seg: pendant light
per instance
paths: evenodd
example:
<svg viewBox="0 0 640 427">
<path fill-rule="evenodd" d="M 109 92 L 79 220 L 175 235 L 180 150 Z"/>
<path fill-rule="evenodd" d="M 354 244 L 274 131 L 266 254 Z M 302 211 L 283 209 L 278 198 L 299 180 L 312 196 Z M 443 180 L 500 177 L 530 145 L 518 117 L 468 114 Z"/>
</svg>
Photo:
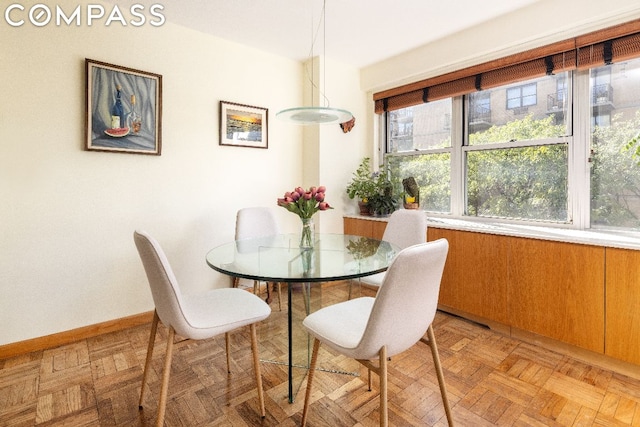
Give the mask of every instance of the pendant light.
<svg viewBox="0 0 640 427">
<path fill-rule="evenodd" d="M 347 122 L 353 118 L 353 115 L 347 110 L 330 107 L 328 98 L 321 89 L 319 94 L 326 100 L 326 106 L 296 107 L 286 109 L 277 113 L 276 117 L 292 123 L 303 125 L 324 124 L 339 124 Z M 326 52 L 326 21 L 325 17 L 326 11 L 326 0 L 323 0 L 323 5 L 321 13 L 321 17 L 316 30 L 312 37 L 310 55 L 312 71 L 314 58 L 313 54 L 316 37 L 322 23 L 323 26 L 323 48 Z M 314 98 L 314 88 L 317 88 L 313 78 L 313 70 L 309 77 L 311 88 L 312 105 Z M 326 55 L 324 55 L 323 70 L 326 69 Z M 313 21 L 312 23 L 312 34 L 313 32 Z M 326 80 L 326 72 L 324 74 Z"/>
</svg>

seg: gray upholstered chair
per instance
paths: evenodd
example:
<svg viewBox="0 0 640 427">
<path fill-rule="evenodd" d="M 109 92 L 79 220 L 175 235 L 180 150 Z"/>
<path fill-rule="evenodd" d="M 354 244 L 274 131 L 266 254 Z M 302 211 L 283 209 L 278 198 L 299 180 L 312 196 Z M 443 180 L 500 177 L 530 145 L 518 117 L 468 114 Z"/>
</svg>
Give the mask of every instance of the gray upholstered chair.
<svg viewBox="0 0 640 427">
<path fill-rule="evenodd" d="M 134 240 L 149 282 L 155 307 L 143 376 L 139 405 L 142 409 L 145 385 L 152 358 L 157 327 L 159 321 L 169 329 L 156 425 L 163 426 L 171 364 L 174 336 L 178 335 L 188 339 L 199 340 L 206 339 L 225 333 L 227 356 L 227 369 L 230 370 L 229 351 L 229 331 L 245 326 L 250 326 L 252 352 L 261 416 L 265 416 L 264 398 L 257 345 L 256 324 L 269 316 L 271 311 L 270 307 L 258 297 L 242 290 L 230 288 L 215 289 L 202 293 L 192 295 L 182 294 L 168 260 L 161 247 L 155 239 L 143 231 L 134 231 Z"/>
<path fill-rule="evenodd" d="M 436 312 L 441 279 L 448 251 L 448 243 L 445 239 L 412 246 L 401 251 L 393 261 L 375 298 L 363 297 L 350 300 L 323 308 L 307 316 L 302 325 L 315 338 L 308 376 L 302 421 L 302 427 L 306 424 L 319 347 L 321 342 L 340 354 L 355 359 L 369 369 L 369 389 L 371 389 L 371 371 L 378 373 L 380 380 L 380 426 L 388 426 L 387 391 L 387 365 L 391 357 L 405 351 L 421 340 L 430 346 L 445 410 L 449 425 L 453 425 L 444 379 L 432 326 Z"/>
<path fill-rule="evenodd" d="M 236 217 L 235 240 L 241 240 L 251 238 L 265 237 L 279 234 L 279 228 L 273 210 L 267 207 L 249 207 L 240 209 L 237 213 Z M 282 300 L 281 289 L 281 284 L 277 282 L 278 301 L 279 309 L 282 310 L 281 304 Z M 256 279 L 254 282 L 254 294 L 258 295 L 259 289 L 259 283 Z M 267 283 L 267 301 L 270 301 L 270 294 L 269 283 Z M 234 278 L 233 287 L 238 287 L 239 282 L 239 278 Z"/>
<path fill-rule="evenodd" d="M 393 212 L 390 216 L 382 238 L 382 240 L 387 241 L 397 246 L 401 249 L 414 245 L 426 242 L 426 234 L 427 230 L 426 213 L 421 210 L 416 210 L 403 209 Z M 373 275 L 364 277 L 360 279 L 361 283 L 377 287 L 381 285 L 387 272 L 383 272 Z"/>
</svg>

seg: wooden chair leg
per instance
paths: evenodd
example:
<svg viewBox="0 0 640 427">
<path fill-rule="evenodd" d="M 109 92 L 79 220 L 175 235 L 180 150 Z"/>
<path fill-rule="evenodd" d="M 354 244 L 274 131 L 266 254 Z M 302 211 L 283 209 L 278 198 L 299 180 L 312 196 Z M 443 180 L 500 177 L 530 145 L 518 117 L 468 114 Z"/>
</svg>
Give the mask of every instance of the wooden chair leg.
<svg viewBox="0 0 640 427">
<path fill-rule="evenodd" d="M 163 426 L 167 400 L 168 388 L 171 366 L 173 345 L 175 333 L 174 329 L 170 327 L 167 342 L 167 346 L 163 371 L 162 383 L 161 387 L 160 398 L 158 405 L 158 413 L 156 422 L 156 426 L 159 427 Z"/>
<path fill-rule="evenodd" d="M 372 391 L 372 373 L 371 369 L 368 369 L 368 391 Z"/>
<path fill-rule="evenodd" d="M 266 414 L 265 407 L 263 387 L 261 373 L 258 348 L 256 328 L 256 323 L 250 325 L 251 339 L 251 344 L 253 356 L 254 369 L 256 378 L 256 382 L 261 414 L 262 418 L 265 418 Z"/>
<path fill-rule="evenodd" d="M 314 376 L 320 342 L 318 339 L 314 339 L 314 341 L 311 360 L 307 376 L 307 388 L 306 388 L 301 427 L 305 427 L 308 414 L 308 407 L 312 389 L 312 382 Z"/>
<path fill-rule="evenodd" d="M 233 277 L 233 282 L 232 287 L 234 288 L 238 288 L 239 282 L 239 278 L 237 277 Z"/>
<path fill-rule="evenodd" d="M 453 427 L 454 425 L 449 402 L 448 400 L 446 386 L 440 360 L 436 341 L 432 326 L 430 325 L 427 331 L 428 337 L 428 344 L 431 350 L 432 356 L 436 370 L 438 380 L 442 398 L 449 426 Z"/>
<path fill-rule="evenodd" d="M 226 331 L 225 336 L 225 342 L 226 356 L 226 360 L 228 373 L 230 373 L 230 333 Z"/>
<path fill-rule="evenodd" d="M 157 326 L 159 321 L 158 312 L 154 310 L 154 314 L 152 323 L 145 364 L 143 372 L 141 392 L 139 402 L 139 409 L 142 409 L 143 398 L 145 390 L 145 386 L 147 379 L 150 364 L 152 359 L 154 348 L 155 339 L 157 331 Z"/>
<path fill-rule="evenodd" d="M 379 371 L 380 389 L 380 427 L 388 427 L 388 401 L 387 384 L 388 386 L 387 377 L 387 365 L 388 361 L 386 349 L 386 346 L 383 346 L 380 351 L 379 355 L 380 373 Z"/>
</svg>

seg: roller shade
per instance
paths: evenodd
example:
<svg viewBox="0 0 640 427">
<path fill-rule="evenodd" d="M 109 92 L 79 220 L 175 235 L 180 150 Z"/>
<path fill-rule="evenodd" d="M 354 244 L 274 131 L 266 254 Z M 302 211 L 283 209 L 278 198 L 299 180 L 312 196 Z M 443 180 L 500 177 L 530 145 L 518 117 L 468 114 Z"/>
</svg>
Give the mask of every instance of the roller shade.
<svg viewBox="0 0 640 427">
<path fill-rule="evenodd" d="M 555 73 L 572 70 L 577 68 L 582 69 L 640 57 L 640 19 L 630 22 L 510 56 L 443 75 L 380 92 L 374 94 L 375 110 L 377 114 L 440 99 L 467 94 L 479 90 L 492 88 Z"/>
<path fill-rule="evenodd" d="M 578 49 L 578 60 L 577 65 L 578 69 L 584 69 L 597 67 L 615 62 L 620 62 L 639 57 L 640 55 L 640 33 L 586 46 Z"/>
</svg>

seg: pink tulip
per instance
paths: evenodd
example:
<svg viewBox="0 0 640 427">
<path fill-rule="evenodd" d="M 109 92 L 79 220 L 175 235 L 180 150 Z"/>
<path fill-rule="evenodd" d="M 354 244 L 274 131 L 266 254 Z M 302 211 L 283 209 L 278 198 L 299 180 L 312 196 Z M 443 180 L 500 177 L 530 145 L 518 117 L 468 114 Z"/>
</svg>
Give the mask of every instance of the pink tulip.
<svg viewBox="0 0 640 427">
<path fill-rule="evenodd" d="M 315 196 L 315 200 L 319 202 L 323 202 L 325 197 L 324 193 L 322 192 L 317 192 Z"/>
<path fill-rule="evenodd" d="M 298 192 L 295 192 L 291 193 L 291 199 L 293 202 L 297 201 L 300 197 L 301 196 Z"/>
<path fill-rule="evenodd" d="M 311 200 L 312 198 L 312 193 L 310 192 L 305 192 L 304 195 L 304 199 L 307 200 Z"/>
<path fill-rule="evenodd" d="M 295 193 L 296 191 L 301 197 L 305 192 L 305 191 L 302 187 L 298 187 L 295 189 Z"/>
<path fill-rule="evenodd" d="M 313 197 L 315 197 L 316 191 L 317 193 L 317 188 L 315 186 L 311 186 L 313 187 L 310 187 L 309 191 L 310 191 Z"/>
<path fill-rule="evenodd" d="M 322 192 L 322 193 L 326 192 L 326 187 L 324 186 L 319 186 L 317 190 L 317 192 Z"/>
<path fill-rule="evenodd" d="M 331 208 L 329 204 L 326 202 L 320 202 L 318 206 L 319 210 L 323 211 Z"/>
</svg>

